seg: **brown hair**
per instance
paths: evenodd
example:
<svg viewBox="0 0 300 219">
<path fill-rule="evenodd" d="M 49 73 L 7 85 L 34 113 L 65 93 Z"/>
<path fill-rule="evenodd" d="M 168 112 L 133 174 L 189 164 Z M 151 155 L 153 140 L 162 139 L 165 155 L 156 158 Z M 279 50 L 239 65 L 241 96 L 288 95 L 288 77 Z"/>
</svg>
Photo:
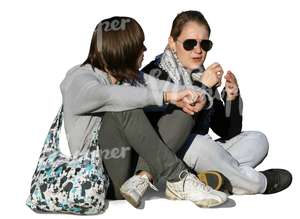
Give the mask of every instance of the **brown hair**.
<svg viewBox="0 0 300 219">
<path fill-rule="evenodd" d="M 211 31 L 209 25 L 207 21 L 201 12 L 197 11 L 195 11 L 189 10 L 191 11 L 186 11 L 182 12 L 176 16 L 174 20 L 173 20 L 171 32 L 170 36 L 175 40 L 177 40 L 177 39 L 181 33 L 184 26 L 187 22 L 194 21 L 200 24 L 200 25 L 204 25 L 207 30 L 209 35 Z"/>
<path fill-rule="evenodd" d="M 87 58 L 82 65 L 89 64 L 94 68 L 97 68 L 103 71 L 108 72 L 119 81 L 131 81 L 139 79 L 138 71 L 139 69 L 138 60 L 145 48 L 143 43 L 144 41 L 144 33 L 140 25 L 133 18 L 125 17 L 111 17 L 100 22 L 96 27 L 92 37 L 89 53 Z"/>
</svg>

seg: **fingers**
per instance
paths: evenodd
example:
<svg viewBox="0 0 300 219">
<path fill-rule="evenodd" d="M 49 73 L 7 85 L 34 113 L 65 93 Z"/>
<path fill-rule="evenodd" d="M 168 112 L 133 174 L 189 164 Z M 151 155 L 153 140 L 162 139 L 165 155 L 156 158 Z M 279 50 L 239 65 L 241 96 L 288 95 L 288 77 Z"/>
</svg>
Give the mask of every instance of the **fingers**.
<svg viewBox="0 0 300 219">
<path fill-rule="evenodd" d="M 236 87 L 238 87 L 237 81 L 234 75 L 229 71 L 228 71 L 224 78 L 226 79 L 226 81 L 225 86 L 229 88 Z"/>
<path fill-rule="evenodd" d="M 183 99 L 185 98 L 185 102 L 188 104 L 192 104 L 196 102 L 198 98 L 202 98 L 202 99 L 204 98 L 204 94 L 200 92 L 192 90 L 188 90 L 188 92 L 186 92 L 186 96 Z"/>
<path fill-rule="evenodd" d="M 220 64 L 216 62 L 214 63 L 207 67 L 209 68 L 206 69 L 213 68 L 220 66 Z"/>
<path fill-rule="evenodd" d="M 227 92 L 232 95 L 234 95 L 238 94 L 238 88 L 234 87 L 235 88 L 227 89 Z"/>
<path fill-rule="evenodd" d="M 192 104 L 193 100 L 195 97 L 195 93 L 192 91 L 188 89 L 178 92 L 181 93 L 177 96 L 177 100 L 175 101 L 181 101 L 179 100 L 185 99 L 186 102 L 190 104 Z"/>
<path fill-rule="evenodd" d="M 228 81 L 235 83 L 237 83 L 237 80 L 234 74 L 229 70 L 228 72 L 227 70 L 227 73 L 224 78 Z"/>
<path fill-rule="evenodd" d="M 225 85 L 227 94 L 233 96 L 237 96 L 239 91 L 238 86 L 234 83 L 226 82 L 226 83 Z"/>
<path fill-rule="evenodd" d="M 221 65 L 218 63 L 212 63 L 207 69 L 207 70 L 213 78 L 214 79 L 209 79 L 213 81 L 213 83 L 212 84 L 217 87 L 218 87 L 221 85 L 224 72 Z M 226 81 L 226 85 L 225 86 L 230 89 L 232 89 L 236 87 L 238 87 L 237 80 L 234 74 L 229 70 L 224 77 Z"/>
<path fill-rule="evenodd" d="M 226 87 L 231 89 L 237 87 L 237 84 L 233 82 L 229 81 L 226 81 L 225 84 Z"/>
<path fill-rule="evenodd" d="M 195 104 L 194 109 L 197 113 L 198 112 L 202 110 L 206 103 L 206 100 L 199 102 Z"/>
<path fill-rule="evenodd" d="M 205 94 L 199 91 L 193 91 L 193 92 L 195 96 L 194 95 L 195 99 L 194 97 L 194 102 L 198 100 L 198 98 L 203 99 L 205 98 Z"/>
<path fill-rule="evenodd" d="M 176 103 L 176 106 L 180 108 L 185 112 L 191 115 L 194 115 L 194 113 L 191 109 L 190 111 L 190 107 L 189 104 L 184 103 L 183 101 L 180 101 Z"/>
<path fill-rule="evenodd" d="M 202 99 L 201 97 L 198 97 L 196 101 L 192 104 L 191 105 L 188 99 L 187 101 L 185 97 L 182 102 L 183 103 L 183 107 L 181 108 L 185 109 L 185 112 L 188 112 L 190 114 L 197 112 L 199 112 L 204 106 L 206 102 L 206 99 Z"/>
<path fill-rule="evenodd" d="M 193 114 L 198 112 L 201 111 L 204 106 L 204 104 L 202 103 L 198 103 L 194 106 L 186 105 L 182 108 L 183 111 L 191 115 L 195 115 Z"/>
<path fill-rule="evenodd" d="M 222 76 L 224 72 L 221 66 L 218 66 L 214 68 L 214 70 L 217 74 L 217 75 L 222 77 Z"/>
<path fill-rule="evenodd" d="M 224 77 L 226 81 L 230 81 L 231 79 L 230 75 L 227 71 L 227 73 Z"/>
<path fill-rule="evenodd" d="M 199 97 L 198 93 L 194 92 L 193 93 L 191 100 L 192 103 L 190 104 L 194 104 L 198 98 Z"/>
<path fill-rule="evenodd" d="M 193 110 L 194 112 L 198 112 L 202 110 L 206 103 L 206 98 L 204 94 L 200 93 L 200 94 L 197 99 L 192 105 L 193 106 Z"/>
<path fill-rule="evenodd" d="M 197 112 L 194 107 L 189 104 L 185 103 L 183 103 L 183 108 L 182 106 L 183 111 L 191 115 L 194 115 L 195 112 Z"/>
<path fill-rule="evenodd" d="M 206 99 L 206 97 L 204 93 L 200 93 L 198 97 L 199 100 L 201 101 L 205 101 Z"/>
<path fill-rule="evenodd" d="M 191 111 L 185 107 L 183 107 L 182 110 L 187 113 L 191 115 L 194 115 L 194 113 L 195 112 Z"/>
<path fill-rule="evenodd" d="M 230 89 L 234 89 L 232 88 L 236 87 L 234 84 L 227 81 L 225 84 L 226 87 Z"/>
<path fill-rule="evenodd" d="M 178 101 L 176 105 L 181 108 L 182 108 L 183 111 L 191 115 L 194 115 L 195 112 L 198 112 L 202 110 L 205 105 L 206 101 L 205 95 L 203 93 L 199 92 L 193 92 L 193 95 L 195 99 L 196 100 L 192 101 L 190 96 L 188 95 L 187 95 L 184 97 L 179 101 Z M 191 94 L 188 92 L 186 92 L 186 94 Z"/>
<path fill-rule="evenodd" d="M 219 63 L 214 63 L 207 68 L 213 70 L 216 72 L 221 72 L 223 74 L 224 73 L 222 67 Z"/>
<path fill-rule="evenodd" d="M 205 94 L 201 92 L 197 91 L 192 92 L 194 93 L 194 94 L 191 105 L 194 106 L 195 106 L 196 103 L 205 101 L 206 99 Z"/>
<path fill-rule="evenodd" d="M 185 107 L 189 110 L 193 112 L 197 112 L 196 108 L 195 110 L 195 104 L 197 103 L 193 103 L 187 102 L 183 100 L 184 104 L 184 108 Z"/>
<path fill-rule="evenodd" d="M 209 66 L 209 70 L 213 72 L 215 75 L 216 73 L 217 80 L 218 78 L 218 82 L 219 84 L 221 80 L 224 73 L 222 66 L 218 63 L 213 63 L 213 64 Z"/>
</svg>

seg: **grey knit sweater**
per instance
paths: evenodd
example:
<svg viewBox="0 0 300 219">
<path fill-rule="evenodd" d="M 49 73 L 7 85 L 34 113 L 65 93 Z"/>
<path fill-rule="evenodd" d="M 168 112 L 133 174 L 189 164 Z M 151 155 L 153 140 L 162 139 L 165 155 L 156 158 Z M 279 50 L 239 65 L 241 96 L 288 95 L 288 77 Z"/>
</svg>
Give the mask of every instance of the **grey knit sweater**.
<svg viewBox="0 0 300 219">
<path fill-rule="evenodd" d="M 71 154 L 75 156 L 85 152 L 91 140 L 91 134 L 93 129 L 99 125 L 101 125 L 101 118 L 103 112 L 114 111 L 122 111 L 151 106 L 163 107 L 163 91 L 175 91 L 185 89 L 185 87 L 168 82 L 159 80 L 149 75 L 145 74 L 144 77 L 146 86 L 144 85 L 135 86 L 115 85 L 111 85 L 107 77 L 106 73 L 95 68 L 95 72 L 89 64 L 84 66 L 76 66 L 69 70 L 60 85 L 61 92 L 63 97 L 65 130 Z M 208 101 L 212 101 L 210 97 Z M 200 90 L 206 93 L 205 90 Z"/>
</svg>

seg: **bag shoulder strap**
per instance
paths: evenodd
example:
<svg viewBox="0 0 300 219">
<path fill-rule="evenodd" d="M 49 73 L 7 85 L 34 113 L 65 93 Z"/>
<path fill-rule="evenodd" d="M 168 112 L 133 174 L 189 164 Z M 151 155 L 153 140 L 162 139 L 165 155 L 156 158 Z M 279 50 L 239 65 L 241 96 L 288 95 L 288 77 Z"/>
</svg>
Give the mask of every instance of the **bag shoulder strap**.
<svg viewBox="0 0 300 219">
<path fill-rule="evenodd" d="M 44 152 L 56 150 L 59 150 L 59 136 L 61 128 L 63 121 L 63 106 L 62 104 L 55 118 L 52 123 L 47 136 L 44 143 L 43 149 L 42 151 Z"/>
</svg>

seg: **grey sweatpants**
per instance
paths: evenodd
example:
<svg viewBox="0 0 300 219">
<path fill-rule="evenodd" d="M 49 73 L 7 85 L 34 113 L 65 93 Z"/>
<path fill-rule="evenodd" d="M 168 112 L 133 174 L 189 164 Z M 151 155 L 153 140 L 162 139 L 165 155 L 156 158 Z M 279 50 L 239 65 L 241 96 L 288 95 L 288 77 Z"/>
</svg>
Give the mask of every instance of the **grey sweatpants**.
<svg viewBox="0 0 300 219">
<path fill-rule="evenodd" d="M 246 131 L 223 143 L 214 140 L 208 135 L 191 135 L 185 145 L 187 150 L 183 157 L 183 159 L 186 164 L 197 172 L 208 170 L 215 170 L 224 174 L 230 181 L 232 185 L 234 194 L 255 194 L 262 193 L 265 191 L 267 183 L 266 177 L 261 173 L 253 169 L 264 160 L 268 152 L 269 145 L 266 137 L 263 133 L 255 131 Z"/>
<path fill-rule="evenodd" d="M 138 155 L 144 159 L 149 164 L 148 168 L 153 177 L 157 179 L 163 178 L 169 181 L 178 181 L 180 173 L 187 169 L 184 163 L 168 148 L 154 129 L 144 112 L 143 109 L 136 109 L 120 112 L 106 112 L 102 119 L 102 124 L 99 133 L 99 141 L 104 167 L 110 179 L 110 185 L 107 196 L 110 199 L 123 199 L 123 198 L 119 190 L 123 183 L 129 178 L 134 175 L 138 159 Z M 190 133 L 184 134 L 187 136 L 182 136 L 182 132 L 176 137 L 181 140 L 180 145 L 184 143 Z M 174 145 L 178 145 L 174 139 L 170 139 L 169 141 L 174 143 Z M 165 129 L 160 125 L 158 126 Z"/>
</svg>

